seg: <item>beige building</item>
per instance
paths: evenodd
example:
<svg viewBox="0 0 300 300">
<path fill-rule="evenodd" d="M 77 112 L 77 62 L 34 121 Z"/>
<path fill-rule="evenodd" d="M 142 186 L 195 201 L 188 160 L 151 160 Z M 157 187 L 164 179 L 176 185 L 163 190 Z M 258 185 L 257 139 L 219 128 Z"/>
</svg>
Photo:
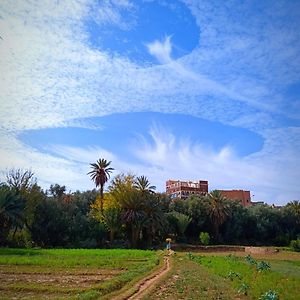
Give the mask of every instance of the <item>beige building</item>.
<svg viewBox="0 0 300 300">
<path fill-rule="evenodd" d="M 173 200 L 173 198 L 178 198 L 185 199 L 192 195 L 196 195 L 201 196 L 206 195 L 208 192 L 208 181 L 201 180 L 197 181 L 187 181 L 173 180 L 170 180 L 166 181 L 166 194 L 170 196 Z"/>
</svg>

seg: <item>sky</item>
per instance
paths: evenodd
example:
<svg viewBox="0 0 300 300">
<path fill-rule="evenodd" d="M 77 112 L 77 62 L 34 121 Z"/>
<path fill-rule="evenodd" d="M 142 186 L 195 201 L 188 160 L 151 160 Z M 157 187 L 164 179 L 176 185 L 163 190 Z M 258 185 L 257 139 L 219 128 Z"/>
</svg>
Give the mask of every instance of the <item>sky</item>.
<svg viewBox="0 0 300 300">
<path fill-rule="evenodd" d="M 17 1 L 1 0 L 0 5 L 0 179 L 5 181 L 5 173 L 12 168 L 30 169 L 34 172 L 39 184 L 45 189 L 56 183 L 66 186 L 70 191 L 91 189 L 95 186 L 88 175 L 90 164 L 101 158 L 109 159 L 114 170 L 112 177 L 122 172 L 147 176 L 160 193 L 164 191 L 166 180 L 209 180 L 209 189 L 239 189 L 250 190 L 253 201 L 263 201 L 270 204 L 283 205 L 300 197 L 300 1 L 258 0 L 247 1 L 179 0 L 97 0 Z"/>
</svg>

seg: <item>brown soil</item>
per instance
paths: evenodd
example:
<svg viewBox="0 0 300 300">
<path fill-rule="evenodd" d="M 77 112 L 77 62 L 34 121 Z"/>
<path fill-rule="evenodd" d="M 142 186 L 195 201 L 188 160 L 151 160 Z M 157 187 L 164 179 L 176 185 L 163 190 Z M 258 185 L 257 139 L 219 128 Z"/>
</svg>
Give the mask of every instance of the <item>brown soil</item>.
<svg viewBox="0 0 300 300">
<path fill-rule="evenodd" d="M 122 299 L 131 300 L 137 300 L 142 298 L 149 290 L 151 288 L 170 270 L 170 257 L 168 257 L 174 253 L 171 249 L 166 257 L 164 257 L 164 266 L 156 273 L 144 279 L 135 285 L 135 292 L 129 296 Z"/>
<path fill-rule="evenodd" d="M 33 273 L 32 272 L 24 273 L 14 273 L 5 271 L 0 269 L 0 278 L 1 286 L 4 286 L 17 283 L 34 284 L 40 284 L 46 286 L 53 285 L 61 287 L 71 288 L 75 287 L 80 288 L 87 288 L 92 285 L 97 284 L 107 279 L 109 279 L 117 275 L 120 271 L 116 272 L 112 270 L 102 270 L 91 272 L 78 272 L 74 273 L 68 272 L 57 272 L 53 274 L 41 273 L 37 272 Z"/>
</svg>

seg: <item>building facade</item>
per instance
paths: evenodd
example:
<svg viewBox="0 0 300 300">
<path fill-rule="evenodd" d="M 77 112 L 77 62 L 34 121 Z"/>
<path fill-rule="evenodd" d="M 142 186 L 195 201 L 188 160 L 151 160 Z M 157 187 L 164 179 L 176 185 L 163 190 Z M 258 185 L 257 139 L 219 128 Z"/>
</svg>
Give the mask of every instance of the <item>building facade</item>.
<svg viewBox="0 0 300 300">
<path fill-rule="evenodd" d="M 251 200 L 250 191 L 238 190 L 220 190 L 220 191 L 222 195 L 230 200 L 233 200 L 238 201 L 244 206 L 248 206 L 252 205 L 251 202 Z"/>
<path fill-rule="evenodd" d="M 166 182 L 166 194 L 170 196 L 172 198 L 170 199 L 178 198 L 185 199 L 192 195 L 202 196 L 207 194 L 208 192 L 208 181 L 201 180 L 197 181 L 187 181 L 173 180 L 169 180 L 167 181 Z"/>
</svg>

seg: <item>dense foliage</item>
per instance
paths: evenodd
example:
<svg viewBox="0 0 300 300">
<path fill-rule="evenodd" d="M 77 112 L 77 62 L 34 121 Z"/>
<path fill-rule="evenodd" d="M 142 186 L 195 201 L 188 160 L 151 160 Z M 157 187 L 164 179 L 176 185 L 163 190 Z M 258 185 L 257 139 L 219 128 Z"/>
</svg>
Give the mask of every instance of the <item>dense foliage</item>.
<svg viewBox="0 0 300 300">
<path fill-rule="evenodd" d="M 192 196 L 186 200 L 178 199 L 171 200 L 167 195 L 155 192 L 155 187 L 151 185 L 146 176 L 137 176 L 121 174 L 114 177 L 106 192 L 102 195 L 95 189 L 90 191 L 67 193 L 65 187 L 57 184 L 50 186 L 49 190 L 43 191 L 34 178 L 32 172 L 19 170 L 11 170 L 7 176 L 6 182 L 0 184 L 0 246 L 29 247 L 37 246 L 42 247 L 71 247 L 84 248 L 107 247 L 142 248 L 149 248 L 162 246 L 167 236 L 178 242 L 199 243 L 199 232 L 205 232 L 210 238 L 210 243 L 239 244 L 250 245 L 272 245 L 285 246 L 300 236 L 300 201 L 293 201 L 280 208 L 270 206 L 265 204 L 247 207 L 243 207 L 236 201 L 224 198 L 216 191 L 212 191 L 205 197 Z"/>
</svg>

